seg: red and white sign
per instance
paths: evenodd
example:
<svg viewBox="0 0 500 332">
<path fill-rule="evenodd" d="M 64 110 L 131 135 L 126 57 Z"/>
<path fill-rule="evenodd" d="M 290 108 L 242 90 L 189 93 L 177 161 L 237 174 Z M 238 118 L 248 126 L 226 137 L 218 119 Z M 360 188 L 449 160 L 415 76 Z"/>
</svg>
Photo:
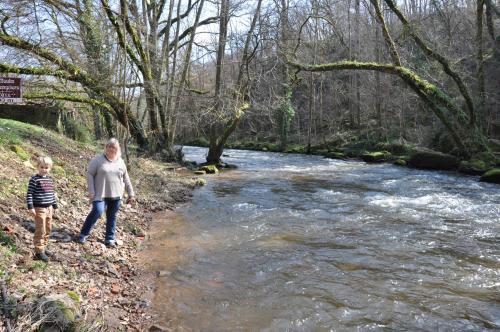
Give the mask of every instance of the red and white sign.
<svg viewBox="0 0 500 332">
<path fill-rule="evenodd" d="M 22 91 L 21 78 L 0 77 L 0 104 L 17 104 L 23 102 L 22 97 Z"/>
</svg>

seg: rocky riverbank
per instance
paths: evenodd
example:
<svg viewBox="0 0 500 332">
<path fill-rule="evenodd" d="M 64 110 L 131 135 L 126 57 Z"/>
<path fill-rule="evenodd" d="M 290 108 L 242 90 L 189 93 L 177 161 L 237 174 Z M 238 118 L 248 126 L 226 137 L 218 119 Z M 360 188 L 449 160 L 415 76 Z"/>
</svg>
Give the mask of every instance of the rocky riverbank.
<svg viewBox="0 0 500 332">
<path fill-rule="evenodd" d="M 496 183 L 500 183 L 500 142 L 491 138 L 488 142 L 490 151 L 475 154 L 466 159 L 460 158 L 454 155 L 398 142 L 377 142 L 369 140 L 361 140 L 349 142 L 332 142 L 310 147 L 308 150 L 305 145 L 291 144 L 282 152 L 276 143 L 247 141 L 241 142 L 231 142 L 225 145 L 227 149 L 241 149 L 263 151 L 319 155 L 333 159 L 349 159 L 362 160 L 368 163 L 376 163 L 389 162 L 399 166 L 406 166 L 423 169 L 438 170 L 452 170 L 471 175 L 479 175 L 481 181 Z M 204 138 L 187 143 L 189 145 L 208 147 L 208 143 Z M 199 169 L 212 174 L 206 169 Z"/>
<path fill-rule="evenodd" d="M 141 265 L 137 253 L 149 230 L 153 212 L 171 209 L 179 203 L 188 200 L 194 188 L 202 183 L 191 172 L 177 164 L 169 164 L 145 158 L 130 158 L 129 170 L 138 200 L 137 205 L 123 205 L 118 217 L 117 232 L 118 248 L 108 248 L 103 244 L 104 222 L 101 218 L 85 246 L 72 242 L 90 208 L 86 195 L 85 170 L 89 160 L 103 149 L 92 144 L 82 144 L 36 126 L 0 119 L 0 277 L 5 293 L 2 297 L 2 313 L 5 323 L 0 331 L 7 331 L 7 321 L 13 331 L 35 331 L 41 326 L 54 326 L 56 331 L 141 331 L 149 328 L 148 303 L 142 298 L 147 287 L 141 279 Z M 36 172 L 31 160 L 35 155 L 50 155 L 54 161 L 52 172 L 59 198 L 59 208 L 56 212 L 49 248 L 54 254 L 49 263 L 33 260 L 33 247 L 32 242 L 34 227 L 25 205 L 25 193 L 29 177 Z"/>
</svg>

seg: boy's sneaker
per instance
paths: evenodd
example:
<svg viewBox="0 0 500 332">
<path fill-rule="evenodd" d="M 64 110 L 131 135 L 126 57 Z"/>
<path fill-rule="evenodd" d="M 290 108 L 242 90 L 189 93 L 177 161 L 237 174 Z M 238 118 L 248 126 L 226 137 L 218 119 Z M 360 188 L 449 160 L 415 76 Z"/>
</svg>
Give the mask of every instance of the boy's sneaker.
<svg viewBox="0 0 500 332">
<path fill-rule="evenodd" d="M 45 262 L 48 262 L 49 261 L 49 257 L 43 252 L 39 253 L 36 253 L 35 256 L 35 260 L 41 260 Z"/>
<path fill-rule="evenodd" d="M 54 255 L 54 253 L 52 251 L 46 250 L 44 252 L 46 256 L 51 257 L 55 256 Z"/>
</svg>

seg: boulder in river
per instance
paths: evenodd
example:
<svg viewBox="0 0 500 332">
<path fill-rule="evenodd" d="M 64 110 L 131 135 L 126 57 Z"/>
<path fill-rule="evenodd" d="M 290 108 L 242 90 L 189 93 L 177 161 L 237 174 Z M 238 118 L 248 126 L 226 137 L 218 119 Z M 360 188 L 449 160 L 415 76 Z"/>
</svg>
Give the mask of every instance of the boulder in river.
<svg viewBox="0 0 500 332">
<path fill-rule="evenodd" d="M 412 154 L 408 162 L 409 166 L 417 168 L 425 169 L 444 170 L 450 170 L 458 168 L 459 163 L 458 159 L 451 155 L 429 150 L 424 151 L 419 151 Z"/>
<path fill-rule="evenodd" d="M 492 150 L 490 151 L 496 152 L 500 152 L 500 140 L 492 139 L 488 139 L 488 147 Z"/>
<path fill-rule="evenodd" d="M 500 184 L 500 168 L 495 168 L 488 171 L 484 174 L 481 176 L 480 181 L 484 182 L 488 182 Z"/>
<path fill-rule="evenodd" d="M 459 166 L 459 170 L 460 172 L 472 175 L 480 175 L 484 174 L 487 170 L 491 168 L 487 163 L 482 160 L 477 160 L 473 159 L 475 160 L 466 161 L 462 161 Z"/>
<path fill-rule="evenodd" d="M 346 156 L 343 152 L 335 151 L 329 151 L 331 152 L 326 152 L 324 155 L 329 158 L 334 159 L 345 159 L 346 157 Z"/>
<path fill-rule="evenodd" d="M 375 152 L 368 152 L 361 155 L 361 159 L 366 162 L 371 163 L 383 162 L 386 161 L 391 154 L 389 152 L 385 151 L 377 151 Z"/>
<path fill-rule="evenodd" d="M 398 159 L 394 161 L 393 164 L 399 166 L 405 166 L 407 165 L 407 161 L 403 159 Z"/>
</svg>

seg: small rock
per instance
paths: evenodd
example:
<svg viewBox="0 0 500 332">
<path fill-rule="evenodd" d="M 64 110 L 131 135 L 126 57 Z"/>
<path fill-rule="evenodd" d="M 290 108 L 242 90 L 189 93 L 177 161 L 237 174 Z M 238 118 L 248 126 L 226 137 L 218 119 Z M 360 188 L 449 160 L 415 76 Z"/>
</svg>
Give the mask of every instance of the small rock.
<svg viewBox="0 0 500 332">
<path fill-rule="evenodd" d="M 148 331 L 151 332 L 167 332 L 168 330 L 167 328 L 157 324 L 155 324 L 150 327 Z"/>
<path fill-rule="evenodd" d="M 151 303 L 149 301 L 143 300 L 138 300 L 136 304 L 136 308 L 147 308 L 151 306 Z"/>
<path fill-rule="evenodd" d="M 113 284 L 111 287 L 111 293 L 115 294 L 119 294 L 121 292 L 121 288 L 116 284 Z"/>
<path fill-rule="evenodd" d="M 120 277 L 120 275 L 118 271 L 116 269 L 113 264 L 109 263 L 107 263 L 107 266 L 106 266 L 108 274 L 114 275 L 116 277 Z"/>
<path fill-rule="evenodd" d="M 117 241 L 116 239 L 116 244 L 120 246 L 122 246 L 124 244 L 123 240 L 118 239 Z"/>
<path fill-rule="evenodd" d="M 8 224 L 3 227 L 3 231 L 8 235 L 12 235 L 14 232 L 14 227 L 12 225 Z"/>
<path fill-rule="evenodd" d="M 170 276 L 172 273 L 169 271 L 158 271 L 157 276 L 159 277 L 163 277 Z"/>
</svg>

